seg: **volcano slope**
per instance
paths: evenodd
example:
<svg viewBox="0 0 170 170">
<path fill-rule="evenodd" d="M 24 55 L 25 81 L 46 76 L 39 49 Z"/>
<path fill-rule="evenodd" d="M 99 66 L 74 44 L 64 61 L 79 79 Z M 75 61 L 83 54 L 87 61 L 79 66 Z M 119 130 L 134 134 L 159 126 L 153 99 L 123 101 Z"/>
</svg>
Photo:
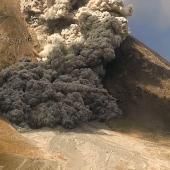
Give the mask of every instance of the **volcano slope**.
<svg viewBox="0 0 170 170">
<path fill-rule="evenodd" d="M 131 169 L 139 170 L 148 169 L 161 169 L 168 170 L 170 166 L 170 145 L 168 136 L 169 132 L 169 93 L 170 85 L 169 64 L 148 48 L 133 38 L 129 37 L 117 51 L 117 59 L 111 64 L 106 67 L 107 73 L 103 83 L 109 92 L 118 99 L 119 104 L 125 114 L 124 117 L 113 120 L 106 123 L 109 127 L 104 124 L 94 122 L 90 123 L 82 124 L 76 129 L 71 130 L 67 130 L 60 127 L 51 129 L 46 128 L 38 130 L 33 130 L 26 132 L 19 133 L 9 123 L 4 121 L 0 121 L 0 168 L 7 170 L 21 169 L 55 169 L 75 169 L 94 169 L 98 170 L 109 169 L 124 169 L 122 170 Z M 13 3 L 13 1 L 2 1 L 3 4 L 9 2 Z M 9 32 L 16 27 L 10 26 Z M 11 9 L 17 9 L 17 7 L 11 6 Z M 149 142 L 147 138 L 141 139 L 141 137 L 149 137 Z M 11 23 L 8 19 L 7 25 Z M 25 43 L 23 49 L 27 48 Z M 18 60 L 21 57 L 17 55 Z M 8 63 L 10 59 L 6 58 Z"/>
<path fill-rule="evenodd" d="M 90 169 L 100 170 L 107 169 L 114 169 L 119 170 L 133 169 L 137 170 L 150 169 L 159 170 L 161 169 L 168 170 L 170 166 L 170 156 L 169 119 L 169 113 L 170 109 L 169 102 L 170 71 L 169 63 L 136 39 L 128 37 L 117 51 L 118 59 L 107 67 L 107 75 L 104 82 L 106 88 L 119 99 L 119 103 L 125 114 L 124 117 L 113 120 L 106 123 L 109 127 L 103 124 L 94 122 L 90 123 L 82 124 L 79 128 L 71 130 L 66 130 L 60 127 L 53 129 L 47 129 L 33 130 L 29 132 L 23 132 L 19 134 L 14 129 L 11 133 L 15 140 L 9 140 L 9 137 L 4 135 L 11 125 L 1 122 L 1 146 L 6 149 L 1 150 L 0 159 L 0 166 L 7 170 L 18 168 L 22 170 L 39 168 L 40 169 L 81 169 L 85 170 Z M 17 141 L 23 141 L 24 147 L 16 148 Z M 33 153 L 33 157 L 28 151 L 28 147 Z M 11 147 L 18 153 L 11 151 Z M 4 147 L 10 144 L 10 147 Z M 27 140 L 27 145 L 24 144 Z"/>
<path fill-rule="evenodd" d="M 33 41 L 33 35 L 31 36 L 25 23 L 20 11 L 19 2 L 18 0 L 14 1 L 15 0 L 1 0 L 0 5 L 0 70 L 18 61 L 25 56 L 28 58 L 33 59 L 31 60 L 36 61 L 37 54 L 36 53 L 34 49 L 34 46 L 38 46 L 39 45 L 34 42 Z"/>
<path fill-rule="evenodd" d="M 152 50 L 136 39 L 132 37 L 128 37 L 126 40 L 117 51 L 117 57 L 115 61 L 108 65 L 107 75 L 106 75 L 104 83 L 107 89 L 109 89 L 110 93 L 118 99 L 119 99 L 119 104 L 124 113 L 125 117 L 116 121 L 116 123 L 109 123 L 112 128 L 125 132 L 130 132 L 138 131 L 148 133 L 160 134 L 166 136 L 170 132 L 170 128 L 169 124 L 170 120 L 170 66 L 169 62 L 164 59 Z"/>
</svg>

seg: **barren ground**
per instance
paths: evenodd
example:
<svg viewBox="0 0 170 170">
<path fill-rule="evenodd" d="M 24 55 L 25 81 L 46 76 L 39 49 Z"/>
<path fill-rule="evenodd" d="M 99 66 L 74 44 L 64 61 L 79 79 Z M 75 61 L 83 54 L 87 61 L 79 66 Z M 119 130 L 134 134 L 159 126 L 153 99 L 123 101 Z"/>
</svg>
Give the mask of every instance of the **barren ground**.
<svg viewBox="0 0 170 170">
<path fill-rule="evenodd" d="M 21 169 L 48 169 L 52 170 L 61 169 L 72 169 L 76 170 L 83 169 L 81 170 L 94 169 L 98 170 L 109 169 L 124 170 L 129 169 L 140 170 L 147 169 L 160 170 L 158 169 L 168 170 L 170 166 L 170 153 L 168 140 L 164 141 L 164 144 L 159 143 L 154 141 L 148 141 L 144 139 L 134 137 L 128 134 L 124 134 L 110 129 L 103 124 L 92 122 L 93 123 L 86 124 L 76 129 L 72 130 L 66 130 L 59 127 L 53 130 L 49 129 L 34 130 L 29 132 L 25 132 L 21 134 L 22 136 L 17 135 L 17 139 L 13 141 L 9 141 L 3 137 L 1 137 L 1 143 L 4 142 L 4 145 L 11 145 L 14 150 L 18 150 L 17 154 L 12 150 L 7 148 L 3 153 L 1 150 L 0 157 L 0 164 L 2 168 L 6 170 Z M 24 142 L 20 145 L 16 146 L 15 142 L 19 143 L 18 141 L 23 138 L 24 135 L 25 142 L 27 138 L 27 145 L 24 149 L 22 146 Z M 13 135 L 18 134 L 15 132 L 13 132 Z M 30 153 L 31 150 L 34 154 Z"/>
<path fill-rule="evenodd" d="M 0 70 L 10 65 L 11 64 L 13 64 L 20 59 L 24 57 L 30 58 L 31 60 L 36 61 L 37 54 L 36 53 L 34 49 L 39 45 L 35 43 L 33 34 L 31 37 L 23 18 L 20 13 L 18 0 L 1 0 L 0 5 Z"/>
</svg>

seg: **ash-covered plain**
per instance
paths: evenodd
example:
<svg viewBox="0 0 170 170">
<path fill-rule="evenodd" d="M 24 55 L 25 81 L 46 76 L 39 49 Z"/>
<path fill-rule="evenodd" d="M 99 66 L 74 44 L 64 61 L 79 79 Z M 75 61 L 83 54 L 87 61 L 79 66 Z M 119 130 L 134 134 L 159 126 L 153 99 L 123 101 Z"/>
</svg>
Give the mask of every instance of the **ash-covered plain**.
<svg viewBox="0 0 170 170">
<path fill-rule="evenodd" d="M 127 16 L 132 15 L 132 6 L 124 6 L 123 1 L 117 0 L 91 0 L 87 1 L 69 0 L 59 0 L 49 1 L 42 0 L 26 1 L 21 2 L 21 9 L 26 18 L 27 23 L 36 33 L 42 49 L 39 54 L 40 58 L 38 63 L 34 63 L 25 58 L 16 64 L 5 69 L 0 74 L 0 114 L 15 124 L 24 127 L 38 128 L 43 127 L 53 127 L 61 125 L 67 128 L 72 128 L 80 123 L 96 119 L 104 121 L 115 117 L 122 114 L 118 106 L 114 97 L 109 94 L 107 90 L 103 88 L 102 79 L 105 74 L 105 65 L 115 58 L 115 49 L 119 47 L 128 34 L 128 27 Z"/>
</svg>

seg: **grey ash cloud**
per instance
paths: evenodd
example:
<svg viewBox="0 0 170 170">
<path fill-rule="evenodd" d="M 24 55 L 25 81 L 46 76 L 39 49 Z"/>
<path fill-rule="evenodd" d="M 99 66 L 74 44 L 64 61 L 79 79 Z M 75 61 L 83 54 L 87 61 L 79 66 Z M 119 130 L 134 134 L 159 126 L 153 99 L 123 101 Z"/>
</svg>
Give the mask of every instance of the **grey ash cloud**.
<svg viewBox="0 0 170 170">
<path fill-rule="evenodd" d="M 80 123 L 96 119 L 102 121 L 111 119 L 122 114 L 118 106 L 115 98 L 109 94 L 102 84 L 102 79 L 105 74 L 105 65 L 116 57 L 114 51 L 126 37 L 128 33 L 127 16 L 131 14 L 132 10 L 131 6 L 124 6 L 122 1 L 112 0 L 114 1 L 105 1 L 101 0 L 95 1 L 85 1 L 81 5 L 78 1 L 53 1 L 49 6 L 43 1 L 33 1 L 22 1 L 22 9 L 27 18 L 27 21 L 36 33 L 42 48 L 40 55 L 43 59 L 38 63 L 33 63 L 26 59 L 4 70 L 0 74 L 0 114 L 12 122 L 20 126 L 28 126 L 32 128 L 49 127 L 53 127 L 61 125 L 67 128 L 72 128 L 76 126 Z M 70 18 L 71 15 L 73 23 L 66 23 Z M 60 29 L 58 26 L 60 23 Z"/>
</svg>

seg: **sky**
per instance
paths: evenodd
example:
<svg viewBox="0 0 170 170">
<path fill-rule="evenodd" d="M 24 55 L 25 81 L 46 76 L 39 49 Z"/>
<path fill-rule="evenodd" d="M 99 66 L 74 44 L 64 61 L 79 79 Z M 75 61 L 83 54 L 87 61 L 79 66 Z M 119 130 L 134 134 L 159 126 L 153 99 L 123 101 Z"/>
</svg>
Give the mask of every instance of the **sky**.
<svg viewBox="0 0 170 170">
<path fill-rule="evenodd" d="M 163 57 L 170 61 L 170 0 L 125 0 L 123 1 L 127 4 L 131 3 L 134 7 L 134 12 L 132 17 L 129 17 L 129 25 L 132 36 L 133 35 L 140 40 L 157 52 Z"/>
</svg>

